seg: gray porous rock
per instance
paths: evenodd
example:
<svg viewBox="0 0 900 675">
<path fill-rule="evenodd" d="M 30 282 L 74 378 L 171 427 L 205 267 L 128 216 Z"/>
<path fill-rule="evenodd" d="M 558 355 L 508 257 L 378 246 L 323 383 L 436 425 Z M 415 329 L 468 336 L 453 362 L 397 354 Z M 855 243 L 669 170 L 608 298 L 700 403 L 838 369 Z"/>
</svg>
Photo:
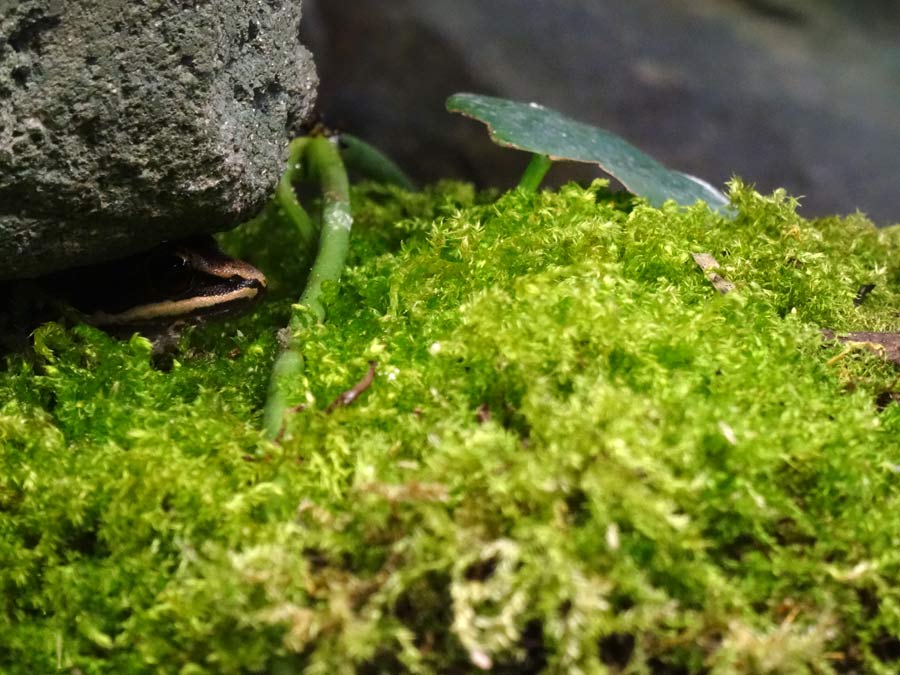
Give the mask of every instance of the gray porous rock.
<svg viewBox="0 0 900 675">
<path fill-rule="evenodd" d="M 58 269 L 129 254 L 168 239 L 227 229 L 259 211 L 281 172 L 287 141 L 312 111 L 317 81 L 310 53 L 299 42 L 301 0 L 0 0 L 0 279 L 32 276 Z"/>
</svg>

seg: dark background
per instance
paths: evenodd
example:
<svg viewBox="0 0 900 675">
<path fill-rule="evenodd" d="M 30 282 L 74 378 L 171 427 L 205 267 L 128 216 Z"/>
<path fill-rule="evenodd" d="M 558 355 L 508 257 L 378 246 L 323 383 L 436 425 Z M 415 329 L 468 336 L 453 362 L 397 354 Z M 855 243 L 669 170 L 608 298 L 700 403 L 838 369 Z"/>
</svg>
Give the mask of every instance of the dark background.
<svg viewBox="0 0 900 675">
<path fill-rule="evenodd" d="M 492 147 L 480 125 L 444 112 L 443 102 L 451 92 L 471 91 L 539 102 L 618 133 L 668 165 L 721 185 L 735 174 L 767 191 L 782 186 L 801 198 L 806 216 L 863 211 L 881 225 L 900 222 L 900 2 L 885 0 L 809 0 L 361 0 L 304 0 L 304 39 L 315 55 L 321 79 L 320 109 L 327 124 L 355 133 L 386 150 L 420 181 L 459 176 L 486 185 L 513 185 L 528 158 Z M 554 181 L 598 175 L 587 167 L 570 166 L 552 171 Z"/>
</svg>

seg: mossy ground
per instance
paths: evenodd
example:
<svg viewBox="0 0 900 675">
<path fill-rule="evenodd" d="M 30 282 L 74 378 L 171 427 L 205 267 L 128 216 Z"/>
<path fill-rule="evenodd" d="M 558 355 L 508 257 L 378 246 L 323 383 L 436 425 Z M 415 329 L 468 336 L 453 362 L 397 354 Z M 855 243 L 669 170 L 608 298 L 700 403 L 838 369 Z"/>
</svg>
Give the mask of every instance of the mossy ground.
<svg viewBox="0 0 900 675">
<path fill-rule="evenodd" d="M 825 343 L 819 330 L 895 329 L 900 277 L 900 233 L 874 230 L 863 218 L 804 221 L 783 194 L 764 198 L 738 185 L 732 196 L 740 215 L 731 223 L 700 208 L 659 210 L 610 194 L 599 184 L 552 193 L 478 197 L 465 185 L 446 184 L 416 196 L 371 186 L 355 190 L 356 223 L 350 268 L 326 297 L 329 319 L 307 335 L 306 375 L 296 386 L 306 408 L 291 416 L 280 445 L 265 441 L 259 429 L 268 373 L 289 308 L 287 289 L 302 284 L 302 266 L 291 265 L 277 234 L 246 232 L 232 239 L 260 255 L 273 278 L 273 298 L 250 317 L 190 332 L 170 365 L 158 368 L 146 340 L 116 341 L 91 328 L 41 327 L 30 354 L 11 356 L 0 379 L 0 671 L 7 673 L 236 673 L 431 672 L 824 673 L 895 673 L 900 664 L 900 406 L 890 402 L 899 372 L 871 351 Z M 696 251 L 713 254 L 738 290 L 720 296 L 690 258 Z M 324 412 L 331 401 L 362 378 L 371 359 L 379 363 L 375 383 L 352 406 Z M 852 299 L 864 282 L 877 287 L 860 307 Z"/>
</svg>

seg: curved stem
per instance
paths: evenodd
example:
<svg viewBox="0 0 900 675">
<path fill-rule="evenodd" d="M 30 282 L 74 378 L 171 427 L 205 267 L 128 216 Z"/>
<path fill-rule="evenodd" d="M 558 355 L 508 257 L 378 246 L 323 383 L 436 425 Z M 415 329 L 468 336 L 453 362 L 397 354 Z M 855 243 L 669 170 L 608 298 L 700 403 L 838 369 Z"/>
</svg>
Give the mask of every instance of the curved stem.
<svg viewBox="0 0 900 675">
<path fill-rule="evenodd" d="M 278 206 L 296 228 L 300 234 L 304 248 L 310 248 L 316 236 L 316 229 L 309 215 L 301 205 L 294 190 L 294 184 L 302 179 L 304 155 L 311 139 L 304 137 L 293 140 L 289 146 L 288 168 L 284 173 L 276 189 L 276 199 Z"/>
<path fill-rule="evenodd" d="M 342 133 L 340 136 L 341 154 L 345 164 L 349 168 L 372 180 L 397 186 L 411 192 L 416 190 L 415 184 L 399 166 L 379 149 L 360 139 L 350 134 Z"/>
<path fill-rule="evenodd" d="M 322 224 L 317 255 L 299 303 L 313 309 L 319 321 L 324 320 L 325 312 L 319 300 L 322 283 L 326 281 L 337 281 L 343 269 L 349 247 L 349 240 L 352 223 L 348 177 L 340 155 L 334 144 L 324 137 L 312 138 L 308 146 L 307 157 L 311 177 L 319 183 L 323 198 Z"/>
<path fill-rule="evenodd" d="M 346 260 L 352 223 L 350 206 L 349 183 L 338 149 L 325 137 L 304 139 L 300 156 L 304 161 L 299 164 L 307 168 L 310 178 L 317 182 L 323 197 L 323 210 L 318 252 L 289 327 L 291 334 L 275 362 L 270 380 L 267 400 L 264 411 L 264 428 L 268 439 L 276 440 L 282 435 L 289 408 L 289 393 L 293 384 L 302 377 L 304 369 L 301 340 L 305 326 L 304 308 L 311 309 L 320 323 L 325 317 L 325 310 L 320 298 L 323 283 L 339 279 Z M 298 164 L 292 164 L 298 170 Z"/>
</svg>

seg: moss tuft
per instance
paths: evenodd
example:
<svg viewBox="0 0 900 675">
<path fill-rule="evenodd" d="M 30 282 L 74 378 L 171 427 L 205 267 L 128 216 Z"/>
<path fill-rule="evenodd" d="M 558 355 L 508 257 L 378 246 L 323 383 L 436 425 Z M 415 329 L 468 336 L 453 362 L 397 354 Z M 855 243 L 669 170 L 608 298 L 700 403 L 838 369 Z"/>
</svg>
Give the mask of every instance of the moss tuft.
<svg viewBox="0 0 900 675">
<path fill-rule="evenodd" d="M 357 223 L 349 267 L 340 287 L 326 288 L 327 323 L 308 329 L 305 377 L 295 385 L 307 405 L 291 417 L 280 445 L 265 441 L 259 428 L 268 375 L 298 273 L 277 234 L 268 239 L 253 227 L 229 237 L 231 245 L 267 261 L 275 290 L 270 302 L 250 317 L 189 332 L 170 367 L 160 371 L 145 340 L 116 341 L 93 329 L 45 325 L 35 335 L 33 353 L 8 357 L 0 388 L 0 670 L 13 674 L 38 672 L 210 674 L 324 672 L 672 672 L 751 673 L 896 672 L 900 664 L 900 560 L 895 543 L 900 535 L 900 409 L 890 394 L 898 387 L 896 368 L 863 348 L 831 361 L 843 347 L 823 341 L 821 330 L 895 330 L 900 233 L 877 230 L 861 217 L 805 221 L 782 192 L 765 197 L 736 182 L 732 187 L 735 222 L 712 215 L 705 206 L 656 208 L 611 194 L 599 183 L 537 194 L 476 195 L 469 186 L 446 183 L 416 195 L 371 184 L 354 190 Z M 363 377 L 371 359 L 378 362 L 377 380 L 354 404 L 327 412 L 330 403 Z M 711 253 L 736 290 L 720 296 L 691 256 Z M 860 284 L 876 287 L 860 307 L 853 303 Z"/>
</svg>

